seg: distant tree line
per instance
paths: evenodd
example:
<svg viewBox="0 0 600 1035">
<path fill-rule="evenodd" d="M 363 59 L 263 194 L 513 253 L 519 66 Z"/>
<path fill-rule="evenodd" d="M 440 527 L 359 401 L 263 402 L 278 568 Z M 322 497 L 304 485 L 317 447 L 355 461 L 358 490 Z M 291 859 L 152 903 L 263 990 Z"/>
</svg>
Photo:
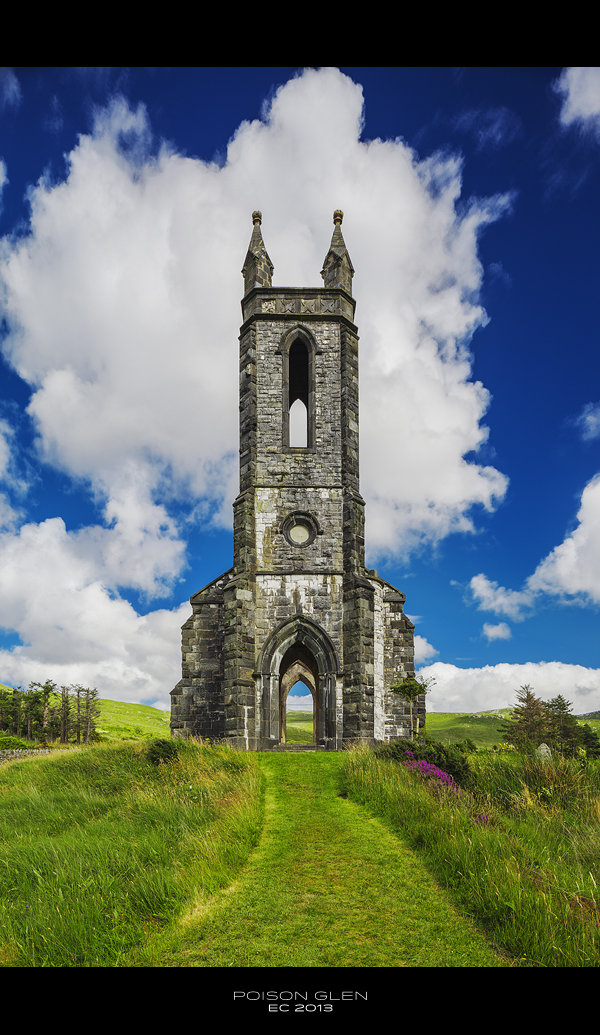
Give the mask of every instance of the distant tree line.
<svg viewBox="0 0 600 1035">
<path fill-rule="evenodd" d="M 517 692 L 518 703 L 513 710 L 512 714 L 498 731 L 503 734 L 504 740 L 522 751 L 532 748 L 537 748 L 543 743 L 547 744 L 551 749 L 566 757 L 575 757 L 583 747 L 586 757 L 594 759 L 600 758 L 600 740 L 589 724 L 580 724 L 572 713 L 572 705 L 560 695 L 548 702 L 544 702 L 535 696 L 531 685 L 524 685 Z"/>
<path fill-rule="evenodd" d="M 99 696 L 97 690 L 75 684 L 68 686 L 58 686 L 48 679 L 44 684 L 34 682 L 27 688 L 0 687 L 0 733 L 44 744 L 54 740 L 64 744 L 71 742 L 87 745 L 95 739 L 96 725 L 99 713 Z"/>
</svg>

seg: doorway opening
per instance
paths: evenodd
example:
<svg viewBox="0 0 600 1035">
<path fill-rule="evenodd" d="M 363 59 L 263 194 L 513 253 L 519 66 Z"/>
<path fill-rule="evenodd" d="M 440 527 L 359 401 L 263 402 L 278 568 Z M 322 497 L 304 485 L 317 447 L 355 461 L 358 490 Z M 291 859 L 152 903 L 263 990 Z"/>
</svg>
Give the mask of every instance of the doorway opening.
<svg viewBox="0 0 600 1035">
<path fill-rule="evenodd" d="M 311 695 L 313 724 L 312 743 L 327 750 L 341 750 L 341 713 L 342 703 L 337 680 L 340 668 L 335 648 L 327 632 L 307 616 L 297 615 L 275 629 L 265 643 L 257 662 L 257 675 L 260 680 L 261 704 L 261 750 L 271 750 L 276 744 L 285 743 L 289 693 L 301 682 Z M 294 710 L 294 694 L 292 694 L 290 710 Z M 310 707 L 300 709 L 310 712 Z"/>
<path fill-rule="evenodd" d="M 315 730 L 314 699 L 308 686 L 300 680 L 289 690 L 285 704 L 286 711 L 285 738 L 285 743 L 313 743 Z"/>
<path fill-rule="evenodd" d="M 310 651 L 302 644 L 296 644 L 287 651 L 282 660 L 280 671 L 280 743 L 312 743 L 316 742 L 318 704 L 318 672 L 315 660 Z"/>
</svg>

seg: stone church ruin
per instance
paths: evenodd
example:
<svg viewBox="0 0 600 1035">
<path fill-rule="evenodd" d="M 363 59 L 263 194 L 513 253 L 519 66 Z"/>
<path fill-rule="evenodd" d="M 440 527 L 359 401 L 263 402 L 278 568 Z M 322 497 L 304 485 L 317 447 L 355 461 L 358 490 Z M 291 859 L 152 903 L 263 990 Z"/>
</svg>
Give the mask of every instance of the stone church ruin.
<svg viewBox="0 0 600 1035">
<path fill-rule="evenodd" d="M 406 596 L 364 565 L 364 502 L 359 491 L 358 342 L 352 291 L 353 267 L 341 233 L 342 212 L 335 211 L 332 242 L 323 265 L 321 287 L 272 287 L 273 266 L 263 242 L 260 212 L 253 213 L 253 232 L 243 269 L 244 285 L 240 346 L 240 492 L 234 503 L 234 566 L 191 597 L 193 613 L 182 629 L 182 678 L 172 692 L 172 736 L 226 741 L 244 750 L 278 750 L 285 741 L 287 694 L 299 680 L 309 688 L 314 702 L 314 737 L 317 749 L 337 750 L 356 742 L 373 745 L 410 735 L 409 703 L 389 690 L 390 684 L 414 675 L 414 626 L 402 611 Z M 424 695 L 416 710 L 422 726 L 425 715 Z"/>
</svg>

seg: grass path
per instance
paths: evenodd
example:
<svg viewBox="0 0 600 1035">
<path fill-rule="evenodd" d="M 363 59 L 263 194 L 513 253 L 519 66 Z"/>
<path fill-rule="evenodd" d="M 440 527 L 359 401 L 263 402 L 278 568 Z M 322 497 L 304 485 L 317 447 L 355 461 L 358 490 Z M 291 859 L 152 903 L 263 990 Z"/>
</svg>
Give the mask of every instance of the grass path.
<svg viewBox="0 0 600 1035">
<path fill-rule="evenodd" d="M 353 967 L 507 967 L 510 962 L 494 952 L 479 931 L 456 911 L 411 850 L 361 806 L 339 796 L 337 777 L 343 756 L 319 753 L 306 755 L 264 754 L 259 759 L 267 780 L 265 822 L 262 838 L 238 883 L 216 899 L 203 916 L 188 917 L 175 942 L 159 966 L 348 968 Z"/>
</svg>

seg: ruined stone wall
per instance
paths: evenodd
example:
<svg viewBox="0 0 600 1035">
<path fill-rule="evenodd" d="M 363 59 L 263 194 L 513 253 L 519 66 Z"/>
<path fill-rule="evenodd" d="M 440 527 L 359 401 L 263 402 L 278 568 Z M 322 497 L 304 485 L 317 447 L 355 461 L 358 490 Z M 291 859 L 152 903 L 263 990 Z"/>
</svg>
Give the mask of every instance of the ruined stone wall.
<svg viewBox="0 0 600 1035">
<path fill-rule="evenodd" d="M 329 748 L 357 741 L 370 744 L 409 734 L 409 705 L 388 689 L 391 683 L 414 673 L 413 625 L 403 613 L 404 595 L 364 567 L 364 503 L 359 490 L 359 420 L 358 337 L 351 294 L 353 270 L 341 233 L 342 212 L 335 211 L 333 240 L 322 271 L 323 288 L 272 288 L 273 267 L 262 241 L 260 212 L 253 213 L 253 233 L 243 271 L 245 287 L 240 336 L 240 492 L 234 503 L 234 568 L 192 598 L 193 615 L 183 628 L 183 675 L 173 694 L 173 736 L 224 737 L 245 750 L 266 749 L 279 739 L 281 678 L 294 677 L 293 665 L 307 665 L 319 700 L 318 733 Z M 307 405 L 307 446 L 291 446 L 289 428 L 290 400 L 300 398 Z M 424 698 L 418 713 L 424 719 Z"/>
<path fill-rule="evenodd" d="M 384 741 L 410 735 L 410 705 L 402 696 L 388 691 L 390 685 L 415 674 L 414 659 L 414 625 L 402 611 L 406 596 L 389 584 L 381 580 L 383 602 L 384 642 L 384 676 L 385 694 L 384 698 L 385 722 Z M 425 700 L 423 696 L 413 707 L 413 721 L 416 726 L 417 717 L 422 727 L 425 722 Z"/>
<path fill-rule="evenodd" d="M 230 580 L 232 572 L 227 572 L 192 597 L 193 614 L 182 627 L 182 678 L 172 693 L 171 725 L 173 737 L 209 739 L 213 741 L 223 738 L 225 734 L 225 716 L 223 690 L 224 668 L 224 588 Z"/>
<path fill-rule="evenodd" d="M 224 677 L 223 681 L 225 716 L 225 734 L 233 745 L 245 750 L 258 750 L 260 718 L 257 714 L 255 665 L 256 661 L 255 638 L 255 576 L 251 573 L 243 573 L 235 576 L 228 584 L 225 590 L 224 637 Z"/>
</svg>

